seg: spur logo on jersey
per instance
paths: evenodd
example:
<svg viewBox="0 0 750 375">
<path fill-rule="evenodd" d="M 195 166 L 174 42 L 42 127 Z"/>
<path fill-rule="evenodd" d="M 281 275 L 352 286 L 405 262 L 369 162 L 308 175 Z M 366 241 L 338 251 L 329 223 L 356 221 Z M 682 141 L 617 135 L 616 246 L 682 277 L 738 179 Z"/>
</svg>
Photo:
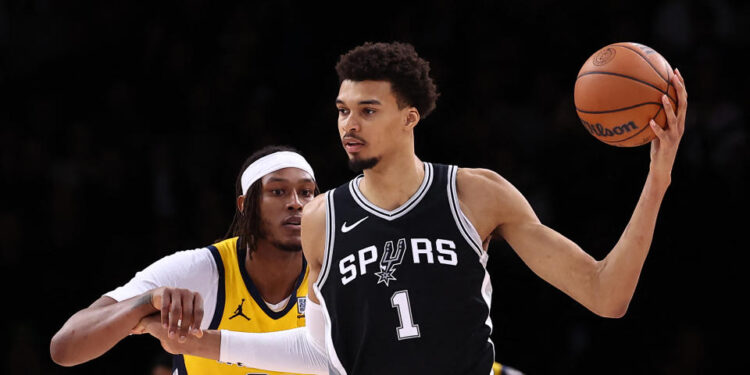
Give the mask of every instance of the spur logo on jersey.
<svg viewBox="0 0 750 375">
<path fill-rule="evenodd" d="M 408 240 L 404 238 L 398 240 L 395 246 L 393 241 L 388 241 L 384 244 L 383 251 L 379 258 L 379 248 L 373 245 L 359 250 L 355 253 L 350 254 L 339 261 L 339 270 L 342 276 L 341 280 L 342 284 L 346 285 L 360 276 L 368 273 L 368 265 L 374 263 L 380 259 L 377 272 L 372 273 L 377 277 L 377 284 L 384 284 L 389 287 L 391 281 L 396 281 L 395 273 L 404 260 L 408 243 L 412 257 L 407 257 L 413 264 L 458 266 L 458 259 L 455 242 L 443 239 L 432 240 L 425 238 L 413 238 Z"/>
<path fill-rule="evenodd" d="M 404 254 L 405 253 L 406 243 L 405 239 L 400 239 L 398 242 L 396 251 L 394 252 L 393 240 L 386 242 L 383 254 L 381 257 L 379 266 L 381 271 L 375 273 L 378 278 L 377 284 L 383 283 L 387 286 L 389 286 L 389 281 L 397 279 L 392 275 L 396 270 L 396 266 L 402 263 Z"/>
</svg>

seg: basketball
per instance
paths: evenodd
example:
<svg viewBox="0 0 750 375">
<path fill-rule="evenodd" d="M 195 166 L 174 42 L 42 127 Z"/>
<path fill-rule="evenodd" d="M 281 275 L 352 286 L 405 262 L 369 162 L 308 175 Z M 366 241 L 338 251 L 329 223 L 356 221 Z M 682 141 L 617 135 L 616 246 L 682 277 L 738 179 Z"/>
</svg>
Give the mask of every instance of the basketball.
<svg viewBox="0 0 750 375">
<path fill-rule="evenodd" d="M 667 94 L 676 112 L 677 106 L 676 88 L 671 84 L 673 71 L 669 63 L 656 51 L 644 45 L 630 42 L 607 45 L 595 53 L 584 63 L 577 76 L 574 92 L 574 100 L 577 113 L 586 130 L 595 137 L 606 144 L 622 147 L 633 147 L 642 145 L 651 141 L 656 136 L 648 123 L 652 119 L 664 129 L 667 122 L 662 103 L 662 95 Z"/>
</svg>

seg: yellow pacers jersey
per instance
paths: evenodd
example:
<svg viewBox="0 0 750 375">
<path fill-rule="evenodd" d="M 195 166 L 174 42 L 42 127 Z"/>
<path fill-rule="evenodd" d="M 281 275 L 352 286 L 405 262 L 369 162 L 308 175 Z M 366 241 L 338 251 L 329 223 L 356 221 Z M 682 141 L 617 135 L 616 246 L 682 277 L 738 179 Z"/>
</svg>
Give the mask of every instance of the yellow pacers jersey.
<svg viewBox="0 0 750 375">
<path fill-rule="evenodd" d="M 215 244 L 209 247 L 217 265 L 219 276 L 218 291 L 215 314 L 208 329 L 218 329 L 257 333 L 279 331 L 305 326 L 305 310 L 307 291 L 307 278 L 308 270 L 306 261 L 304 261 L 295 285 L 296 289 L 284 310 L 277 312 L 272 311 L 263 300 L 259 292 L 254 285 L 245 267 L 246 251 L 237 251 L 238 238 L 235 237 Z M 220 374 L 244 375 L 251 374 L 283 374 L 278 372 L 254 369 L 235 365 L 231 365 L 208 359 L 186 355 L 175 356 L 174 368 L 179 375 Z"/>
</svg>

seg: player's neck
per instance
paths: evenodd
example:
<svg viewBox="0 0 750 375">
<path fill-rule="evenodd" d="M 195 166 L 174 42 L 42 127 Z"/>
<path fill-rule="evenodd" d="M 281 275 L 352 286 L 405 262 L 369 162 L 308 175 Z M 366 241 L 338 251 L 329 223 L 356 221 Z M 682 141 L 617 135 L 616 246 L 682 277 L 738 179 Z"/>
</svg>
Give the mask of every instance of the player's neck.
<svg viewBox="0 0 750 375">
<path fill-rule="evenodd" d="M 364 171 L 364 177 L 359 186 L 361 192 L 370 202 L 385 210 L 393 210 L 405 203 L 419 189 L 424 177 L 424 164 L 413 152 L 402 157 L 382 158 L 375 167 Z"/>
<path fill-rule="evenodd" d="M 281 301 L 290 295 L 293 291 L 295 283 L 302 269 L 302 252 L 292 252 L 279 249 L 264 240 L 259 240 L 256 251 L 252 253 L 252 259 L 246 256 L 245 266 L 254 284 L 257 288 L 265 301 L 273 304 Z"/>
</svg>

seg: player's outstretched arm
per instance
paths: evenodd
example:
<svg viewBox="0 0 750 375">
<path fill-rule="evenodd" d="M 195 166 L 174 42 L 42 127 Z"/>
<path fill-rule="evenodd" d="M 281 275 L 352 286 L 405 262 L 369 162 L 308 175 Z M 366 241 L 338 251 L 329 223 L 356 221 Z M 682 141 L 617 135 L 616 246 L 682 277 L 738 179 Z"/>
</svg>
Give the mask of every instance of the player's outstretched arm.
<svg viewBox="0 0 750 375">
<path fill-rule="evenodd" d="M 614 305 L 602 299 L 603 295 L 597 282 L 600 263 L 580 248 L 577 244 L 542 224 L 522 194 L 506 180 L 493 171 L 482 169 L 469 169 L 461 168 L 457 175 L 457 187 L 461 208 L 476 228 L 484 242 L 495 236 L 503 237 L 531 270 L 543 279 L 567 294 L 598 315 L 612 317 L 620 315 Z"/>
<path fill-rule="evenodd" d="M 652 141 L 650 170 L 640 197 L 632 216 L 619 240 L 603 260 L 597 261 L 572 241 L 541 223 L 524 197 L 507 181 L 492 171 L 461 169 L 458 174 L 457 185 L 461 206 L 484 240 L 495 234 L 501 235 L 536 274 L 598 315 L 606 317 L 620 317 L 624 315 L 631 300 L 652 241 L 657 215 L 667 188 L 671 182 L 671 172 L 679 142 L 683 134 L 687 102 L 687 95 L 681 75 L 677 71 L 673 83 L 677 87 L 679 111 L 675 113 L 667 100 L 664 106 L 668 121 L 666 129 L 654 128 L 658 138 Z"/>
<path fill-rule="evenodd" d="M 154 289 L 135 297 L 118 302 L 107 296 L 101 297 L 90 306 L 74 314 L 53 337 L 50 344 L 50 353 L 53 361 L 62 366 L 74 366 L 98 357 L 105 353 L 125 337 L 129 335 L 143 317 L 159 312 L 160 323 L 165 325 L 175 338 L 186 337 L 190 328 L 194 334 L 201 335 L 200 324 L 203 313 L 203 302 L 200 294 L 184 289 L 162 287 Z M 179 329 L 177 325 L 181 318 L 184 323 Z"/>
</svg>

